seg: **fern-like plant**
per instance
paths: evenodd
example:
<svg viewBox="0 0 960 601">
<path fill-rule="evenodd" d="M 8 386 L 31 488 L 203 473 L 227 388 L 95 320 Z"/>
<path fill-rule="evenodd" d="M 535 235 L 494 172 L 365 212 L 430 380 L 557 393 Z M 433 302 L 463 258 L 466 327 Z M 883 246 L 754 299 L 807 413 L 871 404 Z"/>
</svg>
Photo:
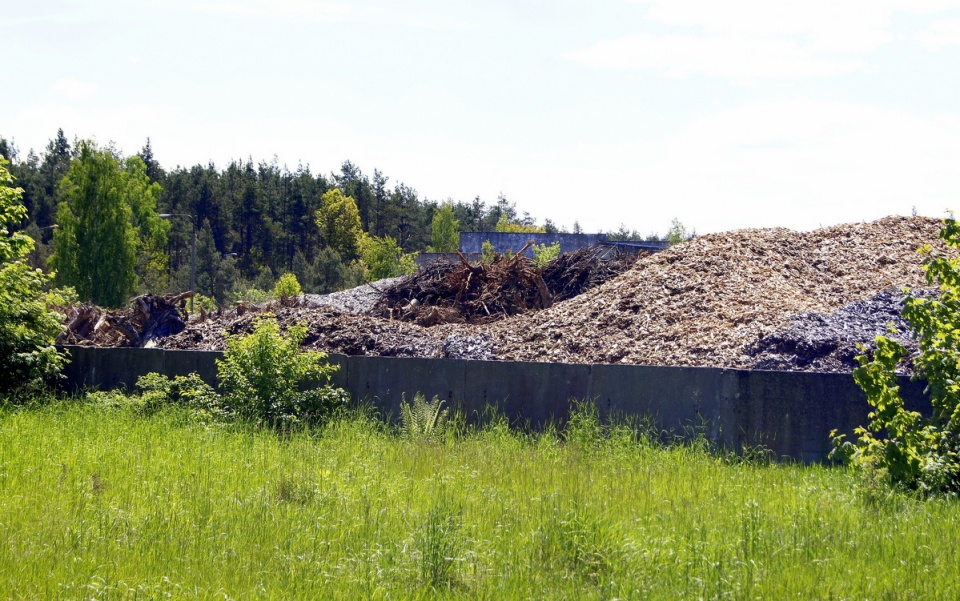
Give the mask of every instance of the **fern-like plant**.
<svg viewBox="0 0 960 601">
<path fill-rule="evenodd" d="M 443 408 L 444 401 L 435 396 L 428 402 L 422 393 L 416 393 L 412 403 L 408 403 L 404 395 L 400 406 L 401 432 L 403 437 L 412 440 L 421 440 L 434 438 L 444 431 L 448 417 L 448 409 Z"/>
</svg>

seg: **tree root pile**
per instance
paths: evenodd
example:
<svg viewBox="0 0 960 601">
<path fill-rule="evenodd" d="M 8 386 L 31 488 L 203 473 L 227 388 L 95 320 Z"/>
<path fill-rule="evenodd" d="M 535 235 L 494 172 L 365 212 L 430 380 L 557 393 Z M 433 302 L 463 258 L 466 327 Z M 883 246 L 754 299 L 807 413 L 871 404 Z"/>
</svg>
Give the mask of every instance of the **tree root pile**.
<svg viewBox="0 0 960 601">
<path fill-rule="evenodd" d="M 193 293 L 186 293 L 179 295 L 156 296 L 151 294 L 140 296 L 131 301 L 131 307 L 128 311 L 118 310 L 105 310 L 89 303 L 76 307 L 68 307 L 63 310 L 67 323 L 65 329 L 56 339 L 57 344 L 69 344 L 122 347 L 127 346 L 139 347 L 154 346 L 157 340 L 179 333 L 186 328 L 185 300 Z"/>
<path fill-rule="evenodd" d="M 870 223 L 840 225 L 804 233 L 781 229 L 751 229 L 704 236 L 640 260 L 631 271 L 584 294 L 546 310 L 490 325 L 486 329 L 496 342 L 494 352 L 500 360 L 512 360 L 753 368 L 764 357 L 746 352 L 752 344 L 786 326 L 800 313 L 831 313 L 845 305 L 872 297 L 883 291 L 926 286 L 917 248 L 928 243 L 941 252 L 948 252 L 937 238 L 941 222 L 923 217 L 890 217 Z"/>
<path fill-rule="evenodd" d="M 542 276 L 556 303 L 570 299 L 602 284 L 627 271 L 642 257 L 648 256 L 647 252 L 633 253 L 620 253 L 615 248 L 607 246 L 592 246 L 563 254 L 543 267 Z"/>
<path fill-rule="evenodd" d="M 549 308 L 553 303 L 553 297 L 548 289 L 540 270 L 533 261 L 522 254 L 530 244 L 519 252 L 509 255 L 497 255 L 492 262 L 471 264 L 461 255 L 461 264 L 435 263 L 384 291 L 384 295 L 374 309 L 373 314 L 387 319 L 413 322 L 426 328 L 445 323 L 484 324 L 531 311 Z"/>
</svg>

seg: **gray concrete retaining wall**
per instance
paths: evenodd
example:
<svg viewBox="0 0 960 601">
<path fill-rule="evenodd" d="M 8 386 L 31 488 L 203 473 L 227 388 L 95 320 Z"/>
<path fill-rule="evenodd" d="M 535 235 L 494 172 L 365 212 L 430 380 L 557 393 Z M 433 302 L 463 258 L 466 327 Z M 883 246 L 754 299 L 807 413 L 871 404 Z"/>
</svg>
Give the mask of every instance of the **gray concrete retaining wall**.
<svg viewBox="0 0 960 601">
<path fill-rule="evenodd" d="M 594 400 L 604 418 L 633 414 L 653 419 L 663 430 L 679 434 L 702 433 L 719 447 L 736 450 L 763 445 L 779 457 L 789 457 L 804 461 L 822 461 L 830 449 L 828 434 L 833 428 L 850 433 L 856 426 L 865 424 L 870 407 L 850 375 L 791 372 L 752 371 L 705 368 L 468 361 L 463 360 L 330 355 L 330 361 L 341 366 L 333 382 L 347 390 L 353 399 L 372 402 L 386 415 L 397 416 L 401 399 L 422 391 L 429 399 L 435 394 L 476 421 L 490 405 L 514 421 L 535 428 L 550 422 L 561 424 L 566 420 L 571 399 Z M 197 372 L 207 382 L 215 385 L 217 352 L 127 348 L 67 347 L 73 359 L 64 371 L 66 389 L 133 387 L 138 376 L 154 371 L 173 376 Z M 923 384 L 901 377 L 900 386 L 908 407 L 928 414 L 931 406 L 922 394 Z"/>
<path fill-rule="evenodd" d="M 495 232 L 460 232 L 460 250 L 465 253 L 481 253 L 483 242 L 489 240 L 497 252 L 504 253 L 508 251 L 517 252 L 526 245 L 528 241 L 533 241 L 539 245 L 551 245 L 558 242 L 562 253 L 571 252 L 586 247 L 595 245 L 604 240 L 606 234 L 563 234 Z M 526 255 L 533 257 L 532 249 L 528 249 Z"/>
</svg>

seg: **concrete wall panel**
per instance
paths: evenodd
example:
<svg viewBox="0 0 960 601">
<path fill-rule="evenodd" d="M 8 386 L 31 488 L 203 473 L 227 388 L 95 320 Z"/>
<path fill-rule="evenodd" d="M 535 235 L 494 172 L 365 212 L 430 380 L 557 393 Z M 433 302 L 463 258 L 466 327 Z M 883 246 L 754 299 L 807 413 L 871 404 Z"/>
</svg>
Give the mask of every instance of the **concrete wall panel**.
<svg viewBox="0 0 960 601">
<path fill-rule="evenodd" d="M 833 428 L 849 433 L 866 422 L 870 408 L 850 375 L 791 372 L 744 371 L 708 368 L 467 361 L 463 360 L 330 355 L 330 362 L 341 365 L 332 382 L 348 391 L 354 400 L 374 403 L 383 415 L 396 419 L 402 399 L 421 392 L 429 399 L 435 395 L 476 422 L 492 407 L 516 424 L 537 428 L 549 423 L 562 424 L 567 420 L 571 399 L 595 401 L 602 417 L 643 416 L 654 421 L 659 429 L 680 435 L 701 434 L 723 449 L 740 450 L 763 447 L 777 456 L 809 461 L 823 460 L 830 449 L 828 432 Z M 216 384 L 216 360 L 223 353 L 208 351 L 166 351 L 157 349 L 69 347 L 73 360 L 64 370 L 66 390 L 97 386 L 102 389 L 132 388 L 139 376 L 154 370 L 171 376 L 197 372 L 209 383 Z M 901 378 L 899 383 L 908 408 L 929 414 L 930 404 L 923 394 L 923 383 Z"/>
</svg>

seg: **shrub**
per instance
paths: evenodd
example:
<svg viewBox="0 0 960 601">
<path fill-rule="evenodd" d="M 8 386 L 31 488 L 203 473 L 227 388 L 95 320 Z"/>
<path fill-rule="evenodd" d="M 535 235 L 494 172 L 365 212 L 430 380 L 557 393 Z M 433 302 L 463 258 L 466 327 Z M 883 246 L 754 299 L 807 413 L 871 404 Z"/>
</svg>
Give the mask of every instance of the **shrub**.
<svg viewBox="0 0 960 601">
<path fill-rule="evenodd" d="M 940 287 L 940 298 L 924 298 L 908 294 L 904 300 L 903 316 L 910 326 L 919 345 L 919 354 L 914 360 L 915 377 L 926 380 L 933 411 L 929 418 L 905 409 L 896 380 L 895 369 L 907 352 L 902 345 L 885 337 L 878 337 L 872 358 L 857 357 L 860 364 L 853 376 L 874 409 L 869 415 L 869 425 L 855 429 L 856 443 L 848 442 L 834 431 L 835 454 L 878 479 L 899 487 L 929 494 L 960 492 L 960 259 L 948 258 L 926 246 L 919 251 L 925 254 L 924 265 L 927 281 Z M 945 220 L 939 237 L 951 248 L 960 248 L 960 226 L 951 218 Z"/>
<path fill-rule="evenodd" d="M 218 362 L 218 379 L 223 395 L 223 406 L 239 419 L 275 427 L 287 427 L 297 423 L 312 424 L 321 422 L 337 408 L 346 403 L 346 392 L 329 385 L 330 376 L 338 367 L 325 363 L 326 354 L 314 351 L 300 353 L 300 347 L 306 335 L 306 328 L 299 325 L 289 327 L 285 335 L 281 333 L 276 320 L 269 316 L 256 320 L 253 333 L 246 336 L 233 336 L 228 341 L 228 347 L 223 360 Z M 300 389 L 308 384 L 317 386 L 306 390 Z"/>
<path fill-rule="evenodd" d="M 178 376 L 170 378 L 154 372 L 140 377 L 137 381 L 137 387 L 141 392 L 137 404 L 138 408 L 145 413 L 152 414 L 167 406 L 177 406 L 187 408 L 192 416 L 203 421 L 214 418 L 223 417 L 224 413 L 220 399 L 214 389 L 203 381 L 198 374 L 192 373 L 186 376 Z"/>
<path fill-rule="evenodd" d="M 290 299 L 295 298 L 302 294 L 301 286 L 295 274 L 291 273 L 284 273 L 278 280 L 274 288 L 273 293 L 274 297 L 282 301 L 287 301 Z"/>
<path fill-rule="evenodd" d="M 559 241 L 550 245 L 542 244 L 533 246 L 534 260 L 537 267 L 542 268 L 551 261 L 559 257 L 561 250 Z"/>
<path fill-rule="evenodd" d="M 5 167 L 7 162 L 0 157 L 0 374 L 0 392 L 38 390 L 59 374 L 65 359 L 52 345 L 61 328 L 61 316 L 49 308 L 63 292 L 45 293 L 44 288 L 49 284 L 51 277 L 27 265 L 25 260 L 33 248 L 34 240 L 22 233 L 10 233 L 9 226 L 19 224 L 28 214 L 22 202 L 23 190 L 13 186 L 13 179 Z"/>
</svg>

